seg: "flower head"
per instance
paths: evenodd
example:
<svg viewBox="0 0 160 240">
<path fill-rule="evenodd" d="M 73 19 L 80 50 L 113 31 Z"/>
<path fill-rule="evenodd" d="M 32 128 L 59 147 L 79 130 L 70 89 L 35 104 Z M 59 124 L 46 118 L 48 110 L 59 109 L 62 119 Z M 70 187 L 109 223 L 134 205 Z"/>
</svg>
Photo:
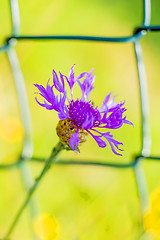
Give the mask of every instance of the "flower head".
<svg viewBox="0 0 160 240">
<path fill-rule="evenodd" d="M 53 110 L 57 111 L 60 120 L 57 126 L 57 133 L 61 141 L 69 146 L 76 152 L 78 145 L 86 140 L 87 133 L 91 135 L 97 143 L 99 147 L 103 148 L 107 146 L 106 141 L 108 142 L 113 152 L 118 155 L 123 155 L 117 152 L 122 150 L 119 146 L 124 144 L 115 140 L 108 130 L 109 129 L 115 129 L 119 128 L 124 124 L 129 124 L 133 125 L 130 121 L 126 120 L 126 116 L 123 116 L 123 114 L 126 110 L 124 106 L 125 102 L 117 103 L 114 101 L 115 97 L 111 98 L 111 92 L 106 96 L 104 102 L 100 108 L 94 107 L 89 99 L 90 92 L 94 89 L 93 85 L 95 80 L 95 76 L 93 74 L 93 69 L 91 69 L 89 73 L 86 72 L 82 73 L 77 77 L 75 77 L 74 70 L 74 64 L 69 73 L 69 78 L 61 73 L 59 73 L 60 77 L 59 79 L 57 73 L 53 69 L 53 85 L 50 85 L 48 80 L 46 88 L 45 89 L 42 85 L 34 84 L 38 89 L 40 94 L 44 99 L 43 103 L 39 102 L 37 98 L 35 98 L 37 102 L 40 106 L 44 107 L 49 110 Z M 73 99 L 73 88 L 76 82 L 81 90 L 82 94 L 81 98 Z M 71 98 L 68 97 L 66 87 L 66 82 L 69 86 Z M 55 94 L 56 90 L 59 92 L 59 96 Z"/>
</svg>

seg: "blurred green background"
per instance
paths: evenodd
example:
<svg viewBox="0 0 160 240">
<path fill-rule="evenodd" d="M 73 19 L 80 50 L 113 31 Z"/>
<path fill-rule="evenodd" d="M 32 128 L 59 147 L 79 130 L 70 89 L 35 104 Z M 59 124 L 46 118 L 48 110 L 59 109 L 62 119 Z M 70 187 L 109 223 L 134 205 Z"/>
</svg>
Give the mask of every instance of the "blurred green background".
<svg viewBox="0 0 160 240">
<path fill-rule="evenodd" d="M 124 150 L 123 157 L 114 156 L 109 146 L 101 150 L 90 136 L 81 149 L 81 154 L 65 152 L 59 156 L 64 159 L 91 160 L 122 163 L 132 161 L 134 156 L 140 153 L 141 145 L 141 137 L 140 108 L 138 78 L 133 43 L 108 43 L 73 41 L 23 41 L 17 42 L 16 49 L 26 84 L 33 124 L 34 148 L 34 155 L 40 157 L 48 157 L 52 148 L 58 141 L 55 129 L 58 119 L 56 112 L 43 109 L 36 102 L 34 98 L 35 88 L 32 84 L 36 83 L 45 85 L 48 79 L 52 77 L 52 68 L 67 75 L 72 65 L 76 63 L 75 70 L 76 75 L 89 70 L 93 67 L 96 78 L 91 98 L 97 105 L 101 105 L 104 98 L 110 91 L 117 95 L 116 101 L 126 100 L 127 118 L 134 123 L 134 128 L 130 126 L 124 126 L 120 129 L 112 132 L 116 140 L 124 142 Z M 134 175 L 131 169 L 125 170 L 88 166 L 54 166 L 43 180 L 37 192 L 42 212 L 53 214 L 61 226 L 61 233 L 58 240 L 85 240 L 90 239 L 94 240 L 115 239 L 140 239 L 140 210 Z M 113 0 L 93 0 L 43 0 L 25 1 L 19 0 L 21 23 L 21 35 L 68 35 L 127 36 L 132 34 L 135 27 L 142 24 L 143 14 L 143 2 L 138 0 Z M 0 148 L 1 155 L 0 163 L 10 163 L 16 161 L 21 151 L 22 145 L 22 130 L 19 124 L 20 116 L 17 97 L 11 70 L 6 54 L 2 51 L 0 58 Z M 159 137 L 160 131 L 159 125 L 160 121 L 159 95 L 160 83 L 159 79 L 160 71 L 159 65 L 160 59 L 160 33 L 149 33 L 141 40 L 148 82 L 150 104 L 152 139 L 152 155 L 160 155 Z M 4 236 L 8 226 L 24 198 L 25 193 L 18 170 L 0 171 L 0 239 Z M 12 33 L 9 1 L 1 0 L 0 7 L 0 44 L 2 45 Z M 148 186 L 151 191 L 160 184 L 159 172 L 160 166 L 157 162 L 149 161 L 144 163 Z M 25 211 L 15 230 L 11 239 L 20 239 L 29 240 L 30 236 L 27 211 Z M 160 6 L 160 1 L 153 0 L 151 24 L 156 25 L 160 24 L 159 10 Z M 42 165 L 30 163 L 35 177 L 40 172 Z"/>
</svg>

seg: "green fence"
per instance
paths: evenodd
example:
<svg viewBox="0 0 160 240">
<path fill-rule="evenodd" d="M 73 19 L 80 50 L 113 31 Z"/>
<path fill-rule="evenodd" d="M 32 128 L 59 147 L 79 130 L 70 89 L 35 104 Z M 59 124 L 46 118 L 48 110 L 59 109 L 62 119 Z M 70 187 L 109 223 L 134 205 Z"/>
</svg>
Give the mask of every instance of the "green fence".
<svg viewBox="0 0 160 240">
<path fill-rule="evenodd" d="M 106 44 L 110 42 L 121 43 L 131 43 L 134 47 L 135 55 L 139 80 L 139 100 L 141 104 L 141 154 L 135 157 L 133 162 L 125 164 L 111 163 L 107 163 L 100 161 L 90 161 L 58 160 L 55 164 L 64 165 L 95 165 L 101 167 L 105 167 L 118 168 L 120 172 L 123 169 L 127 169 L 131 168 L 133 170 L 139 195 L 139 200 L 141 208 L 141 215 L 143 219 L 144 208 L 148 203 L 148 191 L 143 168 L 141 162 L 149 160 L 160 160 L 160 156 L 150 156 L 151 146 L 151 140 L 149 116 L 149 102 L 145 66 L 143 61 L 142 50 L 140 40 L 149 32 L 160 31 L 160 26 L 154 26 L 150 25 L 151 11 L 151 0 L 143 0 L 143 21 L 141 26 L 137 26 L 133 31 L 133 35 L 121 37 L 108 37 L 104 36 L 100 37 L 92 36 L 75 36 L 61 35 L 57 36 L 53 35 L 47 36 L 44 35 L 40 36 L 28 35 L 26 36 L 20 35 L 20 17 L 18 0 L 10 0 L 10 10 L 12 26 L 12 36 L 7 37 L 5 44 L 0 47 L 0 53 L 5 52 L 8 57 L 11 67 L 15 82 L 17 94 L 19 102 L 19 107 L 21 114 L 21 118 L 24 130 L 24 136 L 23 149 L 21 155 L 14 164 L 0 164 L 0 170 L 6 170 L 8 171 L 18 167 L 22 174 L 30 171 L 27 162 L 32 161 L 39 163 L 44 164 L 44 168 L 35 182 L 31 176 L 26 186 L 26 190 L 28 190 L 27 196 L 17 214 L 13 219 L 13 221 L 9 227 L 7 232 L 3 239 L 8 239 L 16 225 L 23 211 L 28 204 L 32 202 L 31 197 L 37 188 L 41 179 L 48 168 L 49 160 L 34 157 L 33 154 L 32 125 L 25 83 L 16 52 L 15 47 L 20 41 L 29 41 L 31 40 L 36 42 L 49 40 L 53 42 L 54 45 L 54 39 L 61 41 L 66 40 L 70 41 L 71 40 L 105 42 Z M 142 230 L 143 228 L 143 222 L 142 224 Z"/>
</svg>

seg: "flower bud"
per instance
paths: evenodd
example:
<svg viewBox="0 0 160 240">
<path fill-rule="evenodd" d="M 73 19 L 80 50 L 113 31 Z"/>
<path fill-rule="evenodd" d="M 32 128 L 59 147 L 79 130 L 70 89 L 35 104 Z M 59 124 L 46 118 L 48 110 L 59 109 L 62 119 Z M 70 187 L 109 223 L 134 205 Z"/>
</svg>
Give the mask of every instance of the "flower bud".
<svg viewBox="0 0 160 240">
<path fill-rule="evenodd" d="M 59 120 L 57 127 L 56 126 L 56 130 L 57 134 L 60 139 L 60 140 L 62 143 L 67 145 L 70 146 L 69 139 L 73 137 L 71 136 L 77 131 L 77 127 L 73 124 L 72 123 L 70 119 L 68 118 L 69 119 Z M 79 144 L 80 144 L 86 141 L 87 140 L 87 136 L 88 134 L 85 129 L 79 128 L 79 133 L 78 131 L 79 137 Z"/>
</svg>

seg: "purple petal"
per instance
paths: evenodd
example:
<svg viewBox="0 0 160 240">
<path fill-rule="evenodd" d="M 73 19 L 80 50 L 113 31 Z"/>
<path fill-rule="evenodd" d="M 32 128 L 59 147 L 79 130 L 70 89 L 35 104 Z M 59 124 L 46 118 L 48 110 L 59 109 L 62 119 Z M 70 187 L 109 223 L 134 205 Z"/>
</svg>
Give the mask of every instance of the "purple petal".
<svg viewBox="0 0 160 240">
<path fill-rule="evenodd" d="M 109 108 L 109 112 L 113 112 L 119 109 L 123 109 L 125 111 L 127 110 L 124 108 L 120 108 L 125 104 L 125 100 L 124 102 L 119 103 L 121 104 L 117 103 L 119 104 L 115 103 L 112 107 Z"/>
<path fill-rule="evenodd" d="M 85 99 L 89 100 L 89 95 L 91 91 L 92 91 L 94 87 L 93 86 L 95 80 L 95 76 L 93 74 L 92 76 L 93 70 L 92 68 L 88 74 L 87 73 L 83 73 L 82 77 L 83 76 L 84 77 L 85 75 L 85 78 L 82 84 L 79 80 L 80 78 L 78 79 L 78 83 L 81 89 L 82 95 L 82 96 L 81 100 L 85 100 Z"/>
<path fill-rule="evenodd" d="M 76 78 L 76 82 L 77 81 L 84 77 L 89 73 L 85 72 L 83 73 L 82 73 Z"/>
<path fill-rule="evenodd" d="M 119 142 L 114 139 L 113 138 L 112 134 L 111 136 L 109 132 L 105 133 L 103 133 L 103 138 L 104 136 L 110 145 L 113 152 L 114 153 L 117 155 L 122 156 L 122 154 L 120 154 L 114 149 L 116 148 L 121 151 L 124 151 L 118 147 L 120 146 L 118 145 L 123 145 L 123 143 Z"/>
<path fill-rule="evenodd" d="M 74 69 L 75 63 L 71 68 L 69 74 L 69 79 L 68 83 L 70 87 L 71 91 L 72 90 L 74 85 L 76 81 L 74 75 Z"/>
<path fill-rule="evenodd" d="M 133 125 L 134 127 L 134 124 L 128 120 L 125 119 L 124 122 L 126 124 Z"/>
<path fill-rule="evenodd" d="M 41 85 L 37 84 L 33 84 L 34 86 L 38 88 L 39 91 L 43 93 L 44 91 L 45 93 L 45 88 Z"/>
<path fill-rule="evenodd" d="M 64 78 L 64 77 L 67 78 L 66 76 L 61 74 L 61 72 L 59 72 L 62 84 L 63 93 L 65 89 Z"/>
<path fill-rule="evenodd" d="M 125 105 L 124 104 L 124 101 L 123 103 L 117 104 L 116 107 L 109 109 L 106 115 L 106 111 L 101 119 L 101 124 L 106 124 L 102 127 L 112 129 L 117 129 L 121 127 L 124 123 L 128 123 L 125 116 L 123 119 L 123 113 L 127 110 L 121 106 Z M 107 118 L 107 116 L 109 112 L 110 115 Z"/>
<path fill-rule="evenodd" d="M 58 111 L 58 116 L 60 120 L 63 120 L 69 118 L 68 114 L 62 110 L 63 111 Z"/>
<path fill-rule="evenodd" d="M 113 144 L 111 143 L 113 142 L 109 142 L 110 146 L 111 146 L 111 150 L 112 150 L 114 154 L 121 156 L 123 155 L 117 152 L 116 151 Z M 124 150 L 118 149 L 122 151 Z"/>
<path fill-rule="evenodd" d="M 61 73 L 60 72 L 61 83 L 59 80 L 57 74 L 53 68 L 53 80 L 54 86 L 58 91 L 63 93 L 64 91 L 64 81 Z"/>
<path fill-rule="evenodd" d="M 108 109 L 115 107 L 117 104 L 115 101 L 116 95 L 112 97 L 112 100 L 111 98 L 109 102 L 108 100 L 108 104 L 106 105 L 108 105 Z"/>
<path fill-rule="evenodd" d="M 67 96 L 67 94 L 65 90 L 63 90 L 62 94 L 60 94 L 60 98 L 58 100 L 58 95 L 55 95 L 53 91 L 53 86 L 50 86 L 48 80 L 47 84 L 46 89 L 41 85 L 35 84 L 35 85 L 38 89 L 40 92 L 39 94 L 45 99 L 44 102 L 45 103 L 41 103 L 36 99 L 38 98 L 35 98 L 37 102 L 40 106 L 44 107 L 49 110 L 53 110 L 53 109 L 58 112 L 59 117 L 61 120 L 64 119 L 69 118 L 68 111 L 68 109 L 65 103 Z M 61 87 L 55 79 L 56 90 L 57 89 L 63 87 L 63 89 L 64 89 L 63 85 L 63 81 L 62 79 L 62 83 Z M 56 74 L 54 77 L 56 78 Z"/>
<path fill-rule="evenodd" d="M 38 89 L 41 93 L 41 97 L 42 95 L 47 101 L 48 97 L 49 99 L 50 97 L 47 92 L 46 90 L 42 85 L 34 84 L 34 86 L 38 88 Z"/>
<path fill-rule="evenodd" d="M 85 129 L 89 129 L 93 127 L 94 123 L 94 119 L 95 120 L 93 115 L 88 113 L 87 115 L 86 113 L 86 117 L 81 127 L 81 128 Z"/>
<path fill-rule="evenodd" d="M 47 83 L 46 90 L 42 85 L 34 84 L 35 88 L 36 86 L 40 92 L 39 94 L 43 97 L 49 102 L 51 103 L 55 101 L 55 95 L 53 91 L 53 86 L 51 86 L 50 87 L 49 82 L 50 78 Z"/>
<path fill-rule="evenodd" d="M 36 97 L 35 98 L 36 102 L 41 106 L 47 108 L 45 109 L 51 110 L 55 108 L 51 105 L 49 105 L 44 99 L 44 103 L 40 103 Z"/>
<path fill-rule="evenodd" d="M 92 134 L 90 131 L 86 130 L 94 139 L 97 143 L 99 147 L 104 148 L 106 147 L 106 142 L 101 139 L 101 136 L 97 136 Z"/>
<path fill-rule="evenodd" d="M 79 139 L 79 134 L 78 133 L 79 129 L 77 127 L 77 131 L 73 134 L 71 138 L 69 138 L 70 147 L 71 147 L 73 151 L 77 153 L 77 148 L 80 140 Z"/>
<path fill-rule="evenodd" d="M 67 76 L 64 75 L 59 72 L 60 73 L 60 77 L 63 78 L 63 81 L 64 81 L 64 77 L 67 81 L 68 83 L 69 81 L 67 77 Z M 63 84 L 64 82 L 61 83 Z"/>
<path fill-rule="evenodd" d="M 102 105 L 99 110 L 102 112 L 107 111 L 108 111 L 108 105 L 107 104 L 111 96 L 112 92 L 110 92 L 105 98 Z"/>
<path fill-rule="evenodd" d="M 69 115 L 67 106 L 65 105 L 66 97 L 66 90 L 64 96 L 60 95 L 60 98 L 57 111 L 58 113 L 59 119 L 61 120 L 69 118 Z"/>
<path fill-rule="evenodd" d="M 70 84 L 73 85 L 75 81 L 74 74 L 74 69 L 75 63 L 71 68 L 69 74 L 69 76 Z"/>
<path fill-rule="evenodd" d="M 75 63 L 71 68 L 69 74 L 69 80 L 67 77 L 66 79 L 70 88 L 71 96 L 73 100 L 73 87 L 76 81 L 74 74 L 74 69 Z"/>
</svg>

